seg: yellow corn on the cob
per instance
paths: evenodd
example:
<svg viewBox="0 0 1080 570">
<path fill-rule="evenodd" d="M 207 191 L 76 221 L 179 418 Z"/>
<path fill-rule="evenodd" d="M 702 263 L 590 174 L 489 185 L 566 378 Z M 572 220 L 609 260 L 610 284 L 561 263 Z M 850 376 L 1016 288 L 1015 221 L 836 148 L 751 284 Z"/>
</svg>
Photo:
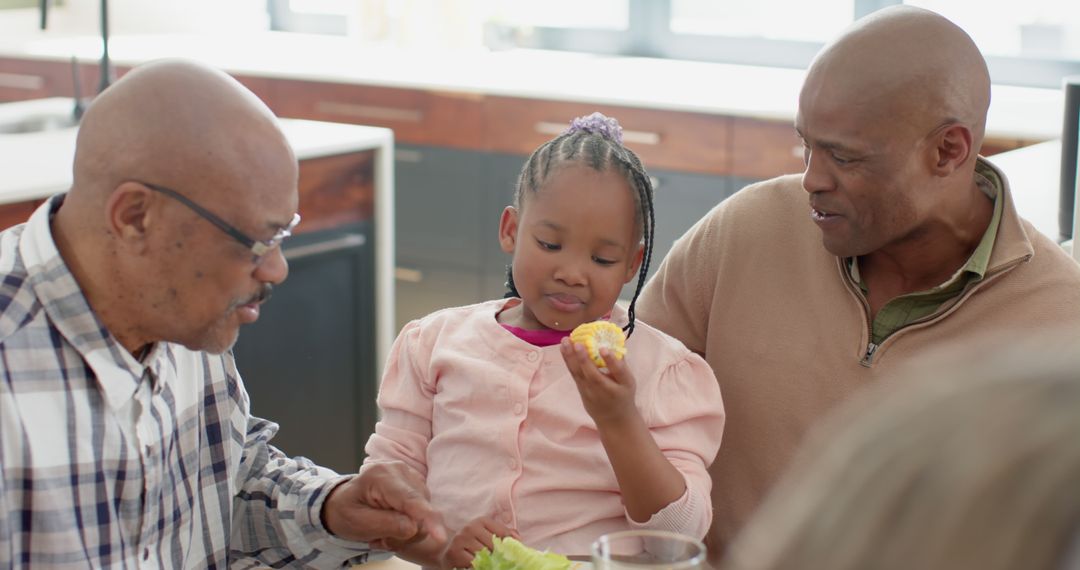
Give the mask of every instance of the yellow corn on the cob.
<svg viewBox="0 0 1080 570">
<path fill-rule="evenodd" d="M 606 363 L 600 355 L 600 349 L 605 348 L 609 349 L 616 358 L 622 359 L 626 353 L 625 342 L 625 336 L 621 328 L 608 321 L 597 321 L 580 324 L 572 331 L 570 338 L 572 342 L 584 345 L 592 361 L 599 367 L 606 367 Z"/>
</svg>

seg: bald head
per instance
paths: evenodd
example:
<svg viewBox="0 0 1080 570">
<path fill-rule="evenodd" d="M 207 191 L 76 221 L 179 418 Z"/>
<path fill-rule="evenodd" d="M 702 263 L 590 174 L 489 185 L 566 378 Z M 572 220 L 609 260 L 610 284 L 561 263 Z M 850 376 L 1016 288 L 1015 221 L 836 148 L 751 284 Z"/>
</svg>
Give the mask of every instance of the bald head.
<svg viewBox="0 0 1080 570">
<path fill-rule="evenodd" d="M 933 12 L 908 6 L 898 6 L 881 10 L 858 21 L 819 54 L 810 67 L 799 104 L 835 105 L 838 111 L 859 113 L 866 119 L 893 123 L 889 127 L 909 128 L 921 135 L 946 122 L 960 123 L 971 129 L 975 150 L 981 145 L 990 97 L 990 81 L 985 61 L 970 37 L 952 22 Z"/>
<path fill-rule="evenodd" d="M 269 109 L 235 80 L 221 72 L 197 63 L 169 60 L 139 66 L 96 98 L 85 114 L 77 135 L 73 185 L 53 218 L 52 230 L 58 248 L 98 317 L 132 354 L 149 343 L 167 339 L 198 350 L 224 351 L 234 341 L 240 325 L 257 318 L 254 305 L 265 298 L 269 286 L 283 281 L 289 269 L 279 249 L 256 260 L 249 242 L 266 241 L 290 224 L 298 208 L 298 166 L 293 152 Z"/>
<path fill-rule="evenodd" d="M 253 177 L 276 177 L 296 181 L 295 159 L 270 110 L 253 94 L 228 75 L 193 62 L 168 60 L 143 65 L 130 72 L 94 100 L 84 117 L 79 129 L 74 167 L 74 184 L 69 198 L 77 202 L 87 201 L 99 203 L 121 183 L 132 180 L 145 181 L 180 189 L 191 199 L 241 203 L 258 197 L 250 194 L 259 190 L 247 180 Z"/>
</svg>

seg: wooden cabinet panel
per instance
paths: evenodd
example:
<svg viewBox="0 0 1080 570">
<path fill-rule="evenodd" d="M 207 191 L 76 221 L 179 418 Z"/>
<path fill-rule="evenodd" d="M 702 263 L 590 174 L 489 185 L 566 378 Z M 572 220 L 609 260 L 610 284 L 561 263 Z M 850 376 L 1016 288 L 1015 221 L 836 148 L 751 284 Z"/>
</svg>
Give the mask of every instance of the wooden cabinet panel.
<svg viewBox="0 0 1080 570">
<path fill-rule="evenodd" d="M 299 185 L 299 206 L 302 222 L 297 228 L 297 234 L 332 228 L 345 224 L 372 219 L 374 196 L 374 151 L 361 152 L 309 159 L 300 162 Z"/>
<path fill-rule="evenodd" d="M 291 455 L 302 455 L 342 473 L 356 472 L 363 460 L 363 447 L 376 422 L 376 387 L 373 324 L 374 320 L 373 259 L 370 224 L 355 224 L 332 230 L 308 233 L 285 242 L 284 251 L 290 270 L 286 281 L 274 287 L 273 297 L 263 308 L 259 321 L 243 327 L 232 351 L 250 396 L 252 413 L 278 423 L 281 429 L 274 438 L 274 445 Z"/>
<path fill-rule="evenodd" d="M 784 122 L 733 118 L 731 150 L 732 157 L 730 174 L 753 179 L 764 179 L 784 174 L 799 173 L 805 169 L 802 154 L 802 144 L 791 124 Z M 986 139 L 979 154 L 986 156 L 1035 144 L 1040 141 L 1016 139 Z"/>
<path fill-rule="evenodd" d="M 272 110 L 277 114 L 277 110 L 275 106 L 275 98 L 274 96 L 276 81 L 270 78 L 240 75 L 233 75 L 234 78 L 257 96 Z"/>
<path fill-rule="evenodd" d="M 485 103 L 488 150 L 499 152 L 528 155 L 541 144 L 562 132 L 572 118 L 597 111 L 617 119 L 624 130 L 624 143 L 638 154 L 648 169 L 655 168 L 702 173 L 724 174 L 728 169 L 730 158 L 728 150 L 731 120 L 726 116 L 569 102 L 561 102 L 503 97 L 488 97 Z"/>
<path fill-rule="evenodd" d="M 57 96 L 72 96 L 74 92 L 74 80 L 70 62 L 47 61 L 0 58 L 0 101 L 13 101 L 43 98 Z M 82 96 L 88 96 L 96 92 L 97 76 L 97 65 L 80 65 L 79 69 L 81 92 Z"/>
<path fill-rule="evenodd" d="M 274 86 L 275 110 L 279 116 L 286 117 L 370 125 L 393 129 L 398 142 L 476 149 L 482 148 L 483 137 L 482 118 L 482 96 L 462 93 L 446 93 L 417 90 L 290 80 L 277 80 Z"/>
<path fill-rule="evenodd" d="M 298 234 L 333 228 L 346 224 L 373 219 L 374 185 L 374 150 L 355 153 L 309 159 L 300 162 L 299 186 L 299 199 L 302 222 L 297 229 Z M 25 222 L 43 200 L 33 200 L 0 205 L 0 230 Z"/>
<path fill-rule="evenodd" d="M 749 178 L 765 179 L 784 174 L 799 173 L 804 170 L 802 144 L 792 124 L 785 122 L 734 118 L 731 143 L 732 153 L 731 169 L 727 174 Z"/>
<path fill-rule="evenodd" d="M 26 221 L 37 207 L 42 203 L 42 200 L 27 201 L 0 205 L 0 230 L 6 229 L 10 227 Z"/>
<path fill-rule="evenodd" d="M 983 156 L 988 156 L 1036 144 L 1043 141 L 1035 141 L 1019 139 L 993 139 L 989 138 L 984 140 L 979 154 Z"/>
<path fill-rule="evenodd" d="M 0 101 L 13 101 L 54 97 L 73 97 L 75 93 L 73 68 L 71 62 L 0 58 Z M 100 81 L 99 74 L 99 66 L 95 63 L 81 62 L 78 67 L 79 83 L 79 96 L 86 100 L 92 99 L 97 93 Z M 128 71 L 131 67 L 114 67 L 113 71 L 116 79 Z"/>
<path fill-rule="evenodd" d="M 426 93 L 427 111 L 424 138 L 415 140 L 410 139 L 400 139 L 404 142 L 414 142 L 418 144 L 427 144 L 474 150 L 483 150 L 486 145 L 486 134 L 484 110 L 486 96 L 480 94 L 447 92 L 438 91 Z"/>
</svg>

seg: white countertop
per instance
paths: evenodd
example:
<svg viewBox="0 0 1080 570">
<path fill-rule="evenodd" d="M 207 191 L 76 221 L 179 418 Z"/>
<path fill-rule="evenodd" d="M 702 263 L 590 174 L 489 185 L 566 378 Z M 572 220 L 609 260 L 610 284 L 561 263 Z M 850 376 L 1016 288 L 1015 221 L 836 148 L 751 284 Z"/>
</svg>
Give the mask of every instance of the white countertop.
<svg viewBox="0 0 1080 570">
<path fill-rule="evenodd" d="M 1003 170 L 1009 179 L 1014 201 L 1021 216 L 1027 219 L 1042 233 L 1057 241 L 1060 233 L 1059 217 L 1060 185 L 1061 141 L 1054 140 L 992 156 L 988 159 Z"/>
<path fill-rule="evenodd" d="M 1060 167 L 1062 154 L 1060 141 L 1054 140 L 992 156 L 988 159 L 1002 169 L 1008 175 L 1014 201 L 1021 216 L 1027 219 L 1042 233 L 1056 241 L 1059 237 Z M 1079 227 L 1076 221 L 1080 219 L 1080 184 L 1077 185 L 1074 195 L 1074 218 L 1073 235 L 1075 239 Z M 1062 245 L 1080 263 L 1080 248 L 1076 248 L 1076 239 L 1064 241 Z"/>
<path fill-rule="evenodd" d="M 109 52 L 116 64 L 131 65 L 163 57 L 184 57 L 199 60 L 233 73 L 262 76 L 548 99 L 734 115 L 760 119 L 793 120 L 804 70 L 535 50 L 485 51 L 407 51 L 393 48 L 365 46 L 349 38 L 273 32 L 223 36 L 161 35 L 112 37 Z M 1060 137 L 1064 95 L 1060 90 L 994 85 L 987 132 L 992 138 L 1047 140 Z M 17 38 L 0 38 L 0 55 L 66 61 L 74 56 L 86 63 L 95 62 L 101 53 L 100 38 L 90 36 L 64 37 L 42 32 Z"/>
<path fill-rule="evenodd" d="M 51 131 L 23 134 L 0 134 L 0 204 L 42 198 L 64 191 L 70 186 L 75 146 L 76 127 Z M 355 125 L 290 119 L 281 119 L 281 125 L 298 158 L 303 159 L 392 146 L 392 132 L 388 129 Z M 0 123 L 19 117 L 69 113 L 72 108 L 72 100 L 65 98 L 51 98 L 12 103 L 0 104 Z"/>
</svg>

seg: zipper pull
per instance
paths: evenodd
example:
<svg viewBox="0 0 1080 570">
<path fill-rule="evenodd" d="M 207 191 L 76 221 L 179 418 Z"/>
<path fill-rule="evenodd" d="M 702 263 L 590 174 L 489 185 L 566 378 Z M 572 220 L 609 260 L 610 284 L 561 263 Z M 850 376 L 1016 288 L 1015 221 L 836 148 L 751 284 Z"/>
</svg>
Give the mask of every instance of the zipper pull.
<svg viewBox="0 0 1080 570">
<path fill-rule="evenodd" d="M 877 349 L 878 345 L 872 342 L 868 344 L 866 352 L 860 363 L 866 367 L 870 367 L 872 363 L 873 356 Z"/>
</svg>

